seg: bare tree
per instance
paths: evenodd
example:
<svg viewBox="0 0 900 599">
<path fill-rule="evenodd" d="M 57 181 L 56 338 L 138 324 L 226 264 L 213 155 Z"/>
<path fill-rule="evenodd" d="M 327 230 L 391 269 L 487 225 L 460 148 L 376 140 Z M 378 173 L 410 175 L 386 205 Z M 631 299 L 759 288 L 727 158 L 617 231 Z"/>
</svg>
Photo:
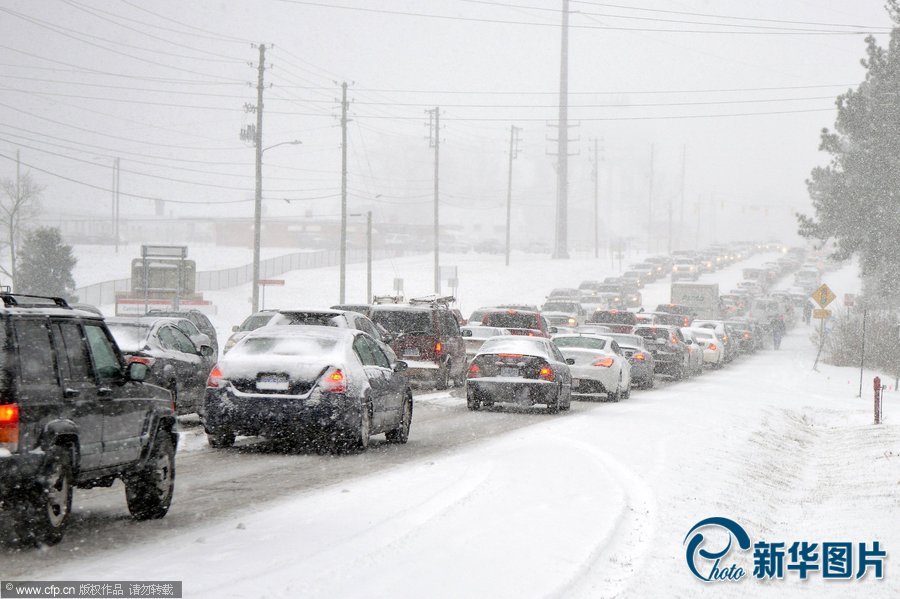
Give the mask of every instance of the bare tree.
<svg viewBox="0 0 900 599">
<path fill-rule="evenodd" d="M 10 278 L 13 290 L 17 289 L 17 248 L 27 222 L 36 216 L 40 210 L 39 201 L 41 195 L 45 188 L 34 181 L 29 172 L 17 176 L 16 180 L 3 179 L 0 184 L 3 193 L 0 197 L 0 236 L 0 248 L 7 246 L 9 253 L 9 267 L 0 264 L 0 272 Z"/>
</svg>

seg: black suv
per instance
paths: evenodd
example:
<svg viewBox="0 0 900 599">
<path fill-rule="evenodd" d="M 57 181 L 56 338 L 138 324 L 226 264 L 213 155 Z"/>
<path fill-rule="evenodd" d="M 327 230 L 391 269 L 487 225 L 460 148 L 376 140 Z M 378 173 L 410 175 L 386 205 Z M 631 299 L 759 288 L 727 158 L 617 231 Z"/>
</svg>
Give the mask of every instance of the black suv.
<svg viewBox="0 0 900 599">
<path fill-rule="evenodd" d="M 632 334 L 642 337 L 654 358 L 656 373 L 670 376 L 677 380 L 684 379 L 689 366 L 688 345 L 679 327 L 662 325 L 641 325 L 635 327 Z"/>
<path fill-rule="evenodd" d="M 128 509 L 137 520 L 163 517 L 167 512 L 174 492 L 176 421 L 170 392 L 142 382 L 148 367 L 142 363 L 126 363 L 101 316 L 70 308 L 64 299 L 1 293 L 0 317 L 0 506 L 11 518 L 15 537 L 20 543 L 53 544 L 61 540 L 71 510 L 73 487 L 109 486 L 119 477 L 125 484 Z"/>
<path fill-rule="evenodd" d="M 446 389 L 453 383 L 459 386 L 465 385 L 467 366 L 466 350 L 457 318 L 447 305 L 449 298 L 433 298 L 411 299 L 409 304 L 382 304 L 373 306 L 371 320 L 386 329 L 392 338 L 390 346 L 398 358 L 408 364 L 407 374 L 411 380 L 430 382 L 437 389 Z"/>
</svg>

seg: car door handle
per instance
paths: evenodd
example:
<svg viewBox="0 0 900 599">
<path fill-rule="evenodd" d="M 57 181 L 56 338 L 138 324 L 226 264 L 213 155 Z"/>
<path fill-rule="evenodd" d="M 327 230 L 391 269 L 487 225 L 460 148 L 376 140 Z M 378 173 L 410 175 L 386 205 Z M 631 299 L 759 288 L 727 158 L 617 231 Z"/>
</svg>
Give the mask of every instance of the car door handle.
<svg viewBox="0 0 900 599">
<path fill-rule="evenodd" d="M 101 387 L 97 389 L 97 393 L 99 397 L 106 397 L 111 395 L 112 393 L 112 389 L 107 387 Z"/>
<path fill-rule="evenodd" d="M 80 396 L 81 392 L 80 390 L 68 388 L 64 388 L 64 398 L 75 398 L 79 396 Z"/>
</svg>

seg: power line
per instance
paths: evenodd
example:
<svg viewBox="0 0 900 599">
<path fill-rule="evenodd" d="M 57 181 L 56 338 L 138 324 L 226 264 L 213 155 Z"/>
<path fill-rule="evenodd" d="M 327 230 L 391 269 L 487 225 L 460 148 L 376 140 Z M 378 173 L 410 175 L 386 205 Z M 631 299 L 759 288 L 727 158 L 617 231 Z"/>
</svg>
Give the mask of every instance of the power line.
<svg viewBox="0 0 900 599">
<path fill-rule="evenodd" d="M 138 4 L 133 3 L 127 0 L 120 0 L 120 2 L 165 21 L 177 24 L 197 32 L 208 35 L 212 39 L 216 39 L 221 41 L 245 44 L 253 44 L 253 40 L 228 35 L 215 32 L 194 26 L 179 20 L 173 19 L 152 11 Z M 190 34 L 196 36 L 197 33 Z"/>
<path fill-rule="evenodd" d="M 306 0 L 278 0 L 278 1 L 291 4 L 378 14 L 386 14 L 465 22 L 477 22 L 507 25 L 515 25 L 560 28 L 560 24 L 547 22 L 535 22 L 460 16 L 384 9 L 377 9 L 365 7 L 338 5 Z M 879 31 L 865 30 L 860 31 L 808 30 L 774 31 L 770 30 L 762 31 L 756 30 L 748 31 L 688 29 L 654 28 L 590 25 L 581 25 L 575 24 L 568 26 L 573 29 L 594 30 L 607 30 L 674 33 L 726 34 L 737 35 L 867 35 L 873 33 L 883 33 Z"/>
</svg>

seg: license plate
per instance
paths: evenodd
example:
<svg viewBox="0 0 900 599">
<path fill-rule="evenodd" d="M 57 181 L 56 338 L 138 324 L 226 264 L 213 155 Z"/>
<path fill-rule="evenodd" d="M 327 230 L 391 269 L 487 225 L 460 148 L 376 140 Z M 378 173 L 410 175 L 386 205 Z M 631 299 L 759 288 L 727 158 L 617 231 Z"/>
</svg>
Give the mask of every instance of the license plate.
<svg viewBox="0 0 900 599">
<path fill-rule="evenodd" d="M 256 382 L 256 388 L 260 391 L 287 391 L 289 388 L 289 383 L 286 376 L 280 375 L 261 375 Z"/>
<path fill-rule="evenodd" d="M 403 356 L 406 357 L 415 357 L 419 356 L 420 353 L 418 348 L 408 348 L 403 351 Z"/>
<path fill-rule="evenodd" d="M 519 369 L 516 367 L 500 367 L 500 377 L 519 377 Z"/>
</svg>

